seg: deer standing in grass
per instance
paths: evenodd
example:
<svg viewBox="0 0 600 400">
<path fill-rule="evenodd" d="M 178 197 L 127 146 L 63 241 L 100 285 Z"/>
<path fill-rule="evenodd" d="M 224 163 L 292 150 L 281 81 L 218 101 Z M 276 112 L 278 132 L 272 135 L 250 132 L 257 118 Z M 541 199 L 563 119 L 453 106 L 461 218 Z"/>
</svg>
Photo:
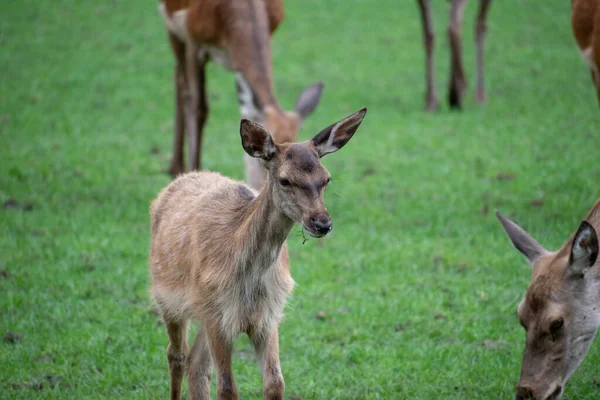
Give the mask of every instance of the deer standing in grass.
<svg viewBox="0 0 600 400">
<path fill-rule="evenodd" d="M 461 28 L 466 0 L 450 0 L 450 21 L 448 27 L 448 32 L 451 54 L 451 68 L 448 99 L 450 107 L 460 109 L 462 108 L 464 94 L 467 85 L 462 58 L 461 35 Z M 439 102 L 435 86 L 434 69 L 434 59 L 433 54 L 435 41 L 434 26 L 431 8 L 431 0 L 418 0 L 422 20 L 424 44 L 426 52 L 426 109 L 433 112 L 438 108 Z M 477 83 L 475 95 L 475 102 L 482 103 L 486 101 L 486 94 L 484 78 L 484 47 L 487 13 L 492 0 L 479 0 L 479 10 L 477 15 L 475 32 L 477 57 Z"/>
<path fill-rule="evenodd" d="M 600 322 L 600 263 L 596 263 L 598 252 L 598 241 L 596 230 L 600 225 L 600 199 L 593 207 L 576 232 L 563 245 L 558 251 L 548 251 L 519 226 L 498 212 L 497 215 L 514 246 L 527 258 L 533 268 L 531 281 L 525 295 L 517 310 L 518 317 L 526 332 L 526 344 L 522 364 L 520 380 L 516 388 L 516 399 L 556 400 L 561 398 L 566 382 L 582 361 L 589 350 Z"/>
<path fill-rule="evenodd" d="M 572 0 L 572 11 L 571 20 L 573 33 L 581 53 L 588 64 L 591 72 L 592 80 L 595 85 L 598 101 L 600 105 L 600 0 Z"/>
<path fill-rule="evenodd" d="M 304 119 L 315 110 L 322 92 L 323 83 L 318 82 L 305 89 L 299 97 L 293 112 L 286 112 L 279 106 L 273 90 L 272 67 L 270 37 L 282 21 L 284 16 L 282 0 L 161 0 L 160 9 L 167 27 L 170 43 L 175 56 L 175 128 L 173 156 L 170 171 L 173 178 L 184 171 L 184 131 L 188 139 L 188 170 L 201 169 L 201 154 L 203 129 L 208 116 L 208 105 L 205 68 L 208 61 L 213 60 L 225 68 L 236 72 L 236 86 L 242 117 L 261 124 L 270 132 L 277 143 L 294 142 Z M 246 157 L 246 180 L 253 188 L 258 189 L 264 181 L 265 173 L 257 160 Z"/>
<path fill-rule="evenodd" d="M 247 333 L 253 343 L 263 376 L 263 395 L 265 399 L 283 399 L 284 382 L 279 363 L 278 328 L 285 302 L 294 284 L 290 274 L 286 239 L 294 223 L 298 221 L 310 236 L 321 237 L 332 231 L 332 221 L 324 205 L 323 194 L 331 176 L 321 163 L 320 158 L 343 147 L 357 130 L 366 113 L 365 108 L 323 130 L 310 140 L 302 143 L 276 143 L 271 135 L 259 125 L 242 119 L 240 130 L 243 148 L 248 155 L 259 160 L 268 173 L 265 183 L 258 195 L 244 184 L 210 172 L 192 172 L 181 176 L 164 189 L 151 204 L 152 233 L 150 261 L 152 294 L 164 319 L 169 338 L 167 355 L 171 379 L 171 399 L 180 399 L 183 375 L 187 367 L 189 393 L 191 399 L 209 399 L 209 390 L 213 361 L 217 372 L 217 399 L 237 399 L 238 395 L 232 374 L 231 355 L 234 339 L 242 332 Z M 187 341 L 188 322 L 190 318 L 200 321 L 201 327 L 189 352 Z"/>
</svg>

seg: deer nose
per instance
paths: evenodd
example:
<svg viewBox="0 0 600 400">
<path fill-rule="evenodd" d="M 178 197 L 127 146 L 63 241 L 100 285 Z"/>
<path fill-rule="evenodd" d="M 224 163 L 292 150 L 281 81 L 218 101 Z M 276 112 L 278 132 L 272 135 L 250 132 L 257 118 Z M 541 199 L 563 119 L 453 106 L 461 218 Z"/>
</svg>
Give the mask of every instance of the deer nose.
<svg viewBox="0 0 600 400">
<path fill-rule="evenodd" d="M 515 400 L 521 400 L 534 399 L 533 393 L 531 389 L 532 388 L 530 388 L 526 386 L 517 386 L 516 391 Z"/>
<path fill-rule="evenodd" d="M 325 234 L 329 233 L 332 229 L 332 223 L 331 218 L 327 215 L 328 216 L 317 217 L 319 218 L 312 217 L 311 219 L 311 223 L 317 233 L 321 234 Z"/>
</svg>

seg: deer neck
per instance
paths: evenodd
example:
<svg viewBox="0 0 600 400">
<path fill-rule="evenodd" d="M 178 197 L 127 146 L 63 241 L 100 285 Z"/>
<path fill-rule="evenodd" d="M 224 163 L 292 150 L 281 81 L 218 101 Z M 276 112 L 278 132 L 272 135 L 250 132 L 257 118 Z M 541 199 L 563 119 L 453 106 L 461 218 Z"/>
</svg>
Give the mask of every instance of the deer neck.
<svg viewBox="0 0 600 400">
<path fill-rule="evenodd" d="M 265 112 L 268 108 L 278 113 L 283 113 L 282 109 L 276 101 L 271 85 L 266 85 L 265 82 L 259 82 L 259 84 L 251 85 L 242 72 L 236 72 L 236 85 L 239 107 L 240 105 L 240 113 L 242 117 L 258 123 L 265 123 Z"/>
<path fill-rule="evenodd" d="M 239 238 L 244 245 L 239 247 L 243 250 L 241 256 L 242 261 L 240 264 L 243 269 L 253 268 L 268 269 L 275 264 L 280 255 L 281 250 L 291 229 L 294 225 L 294 221 L 284 214 L 276 205 L 273 199 L 271 191 L 271 184 L 267 178 L 264 186 L 258 195 L 245 210 L 246 215 L 243 222 L 240 226 L 238 231 L 243 237 Z"/>
</svg>

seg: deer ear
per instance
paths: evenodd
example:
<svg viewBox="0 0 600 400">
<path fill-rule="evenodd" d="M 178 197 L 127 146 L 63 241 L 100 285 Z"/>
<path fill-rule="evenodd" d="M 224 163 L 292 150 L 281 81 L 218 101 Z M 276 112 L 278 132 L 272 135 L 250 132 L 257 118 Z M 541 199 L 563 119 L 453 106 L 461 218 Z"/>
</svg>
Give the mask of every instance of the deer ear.
<svg viewBox="0 0 600 400">
<path fill-rule="evenodd" d="M 242 119 L 240 125 L 240 132 L 242 145 L 247 154 L 252 157 L 266 160 L 270 160 L 276 153 L 276 148 L 270 134 L 261 126 L 246 119 Z"/>
<path fill-rule="evenodd" d="M 531 263 L 532 263 L 541 256 L 547 253 L 547 250 L 542 247 L 537 241 L 517 224 L 501 214 L 500 212 L 496 211 L 496 215 L 502 224 L 506 233 L 513 244 L 527 259 Z"/>
<path fill-rule="evenodd" d="M 318 104 L 321 97 L 324 84 L 323 82 L 317 82 L 304 89 L 298 98 L 294 108 L 295 112 L 297 113 L 301 120 L 303 120 L 307 117 L 314 111 Z"/>
<path fill-rule="evenodd" d="M 322 157 L 330 153 L 332 153 L 342 148 L 352 137 L 357 130 L 367 112 L 367 108 L 365 107 L 342 120 L 324 129 L 314 137 L 312 139 L 313 144 L 315 145 L 318 151 L 319 157 Z"/>
<path fill-rule="evenodd" d="M 595 230 L 588 222 L 583 221 L 580 225 L 578 230 L 573 240 L 570 253 L 568 269 L 570 273 L 578 275 L 584 275 L 594 264 L 597 258 L 599 249 L 598 238 Z"/>
</svg>

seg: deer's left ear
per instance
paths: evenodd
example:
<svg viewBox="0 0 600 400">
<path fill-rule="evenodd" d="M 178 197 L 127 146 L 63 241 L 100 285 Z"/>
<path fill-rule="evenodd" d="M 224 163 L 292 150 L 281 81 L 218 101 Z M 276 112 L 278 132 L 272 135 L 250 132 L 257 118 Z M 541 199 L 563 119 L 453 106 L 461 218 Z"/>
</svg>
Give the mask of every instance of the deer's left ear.
<svg viewBox="0 0 600 400">
<path fill-rule="evenodd" d="M 595 230 L 587 221 L 583 221 L 580 226 L 573 240 L 569 260 L 568 270 L 571 274 L 584 275 L 594 264 L 598 255 L 599 247 L 597 235 Z"/>
<path fill-rule="evenodd" d="M 294 111 L 299 115 L 301 121 L 308 117 L 315 109 L 317 106 L 321 97 L 324 85 L 324 82 L 317 82 L 304 89 L 298 98 L 294 107 Z"/>
<path fill-rule="evenodd" d="M 319 157 L 322 157 L 330 153 L 332 153 L 342 148 L 352 137 L 357 130 L 366 114 L 367 108 L 365 107 L 342 120 L 326 128 L 312 138 L 312 143 L 317 147 Z"/>
</svg>

